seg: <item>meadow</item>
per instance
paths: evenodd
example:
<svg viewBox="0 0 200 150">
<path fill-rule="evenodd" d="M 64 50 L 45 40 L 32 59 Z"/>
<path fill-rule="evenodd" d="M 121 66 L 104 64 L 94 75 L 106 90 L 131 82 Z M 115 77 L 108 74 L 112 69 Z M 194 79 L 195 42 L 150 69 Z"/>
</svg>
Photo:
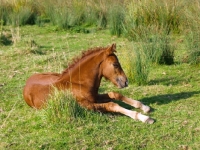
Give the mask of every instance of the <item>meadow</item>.
<svg viewBox="0 0 200 150">
<path fill-rule="evenodd" d="M 90 1 L 86 2 L 87 10 L 82 3 L 77 1 L 69 1 L 64 5 L 62 0 L 52 1 L 47 6 L 47 1 L 43 1 L 39 8 L 37 1 L 9 1 L 1 0 L 0 9 L 0 111 L 0 149 L 105 149 L 144 149 L 151 150 L 156 149 L 161 150 L 165 149 L 194 150 L 200 148 L 200 99 L 200 74 L 199 63 L 200 59 L 199 0 L 194 0 L 193 5 L 188 5 L 187 1 L 176 2 L 171 0 L 161 1 L 152 0 L 151 6 L 147 1 L 141 1 L 136 4 L 134 0 L 127 4 L 127 0 L 121 5 L 121 1 L 116 1 L 117 6 L 113 7 L 112 1 L 100 1 L 95 5 Z M 23 87 L 28 77 L 37 72 L 62 72 L 68 65 L 74 57 L 81 55 L 81 52 L 90 48 L 100 46 L 108 46 L 113 43 L 117 44 L 117 55 L 130 82 L 128 88 L 118 89 L 108 81 L 103 79 L 99 91 L 101 93 L 117 91 L 131 98 L 136 99 L 151 107 L 152 111 L 149 115 L 156 120 L 154 124 L 145 124 L 122 115 L 109 113 L 92 112 L 76 108 L 82 113 L 75 116 L 62 109 L 63 115 L 54 117 L 50 109 L 36 110 L 29 107 L 24 101 L 22 95 Z M 118 103 L 129 109 L 141 111 L 122 103 Z M 62 94 L 54 99 L 68 100 Z M 72 9 L 60 9 L 65 6 Z M 65 21 L 63 14 L 68 16 Z M 72 108 L 77 106 L 70 104 Z M 92 16 L 87 14 L 98 14 Z M 51 9 L 52 13 L 48 13 Z"/>
</svg>

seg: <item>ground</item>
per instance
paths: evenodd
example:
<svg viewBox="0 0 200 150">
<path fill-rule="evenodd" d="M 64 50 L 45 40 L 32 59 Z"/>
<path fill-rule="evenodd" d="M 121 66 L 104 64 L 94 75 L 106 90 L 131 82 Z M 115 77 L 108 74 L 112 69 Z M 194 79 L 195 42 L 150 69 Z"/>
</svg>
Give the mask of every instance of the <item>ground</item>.
<svg viewBox="0 0 200 150">
<path fill-rule="evenodd" d="M 23 87 L 27 78 L 32 74 L 36 72 L 61 72 L 68 64 L 74 56 L 79 56 L 82 50 L 86 50 L 91 47 L 102 46 L 106 46 L 116 42 L 117 46 L 117 54 L 121 62 L 124 58 L 122 54 L 129 48 L 130 43 L 127 39 L 111 36 L 107 30 L 102 30 L 98 31 L 91 29 L 90 33 L 71 33 L 67 31 L 57 31 L 55 27 L 49 26 L 42 27 L 32 26 L 25 26 L 17 29 L 16 36 L 16 41 L 12 45 L 2 46 L 0 48 L 0 129 L 0 149 L 172 149 L 181 149 L 185 150 L 190 149 L 198 149 L 200 146 L 200 123 L 199 119 L 200 113 L 200 92 L 199 88 L 200 84 L 200 71 L 199 66 L 193 66 L 186 63 L 176 63 L 170 66 L 162 65 L 151 65 L 147 86 L 138 86 L 135 84 L 129 84 L 129 87 L 122 89 L 118 89 L 108 81 L 103 80 L 101 85 L 100 92 L 118 91 L 127 96 L 141 101 L 152 108 L 150 116 L 157 121 L 151 125 L 139 122 L 122 115 L 91 113 L 93 117 L 83 118 L 79 118 L 78 121 L 54 122 L 48 122 L 42 112 L 31 108 L 24 102 L 22 95 Z M 135 110 L 134 108 L 121 104 L 129 109 Z"/>
</svg>

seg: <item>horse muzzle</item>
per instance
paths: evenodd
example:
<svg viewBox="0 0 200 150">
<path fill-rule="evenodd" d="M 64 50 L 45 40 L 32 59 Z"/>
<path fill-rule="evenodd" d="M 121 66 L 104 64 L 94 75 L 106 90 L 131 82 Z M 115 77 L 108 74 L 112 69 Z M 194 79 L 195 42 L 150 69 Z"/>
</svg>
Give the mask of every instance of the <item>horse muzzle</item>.
<svg viewBox="0 0 200 150">
<path fill-rule="evenodd" d="M 116 79 L 118 88 L 123 88 L 128 87 L 128 81 L 126 77 L 120 77 Z"/>
</svg>

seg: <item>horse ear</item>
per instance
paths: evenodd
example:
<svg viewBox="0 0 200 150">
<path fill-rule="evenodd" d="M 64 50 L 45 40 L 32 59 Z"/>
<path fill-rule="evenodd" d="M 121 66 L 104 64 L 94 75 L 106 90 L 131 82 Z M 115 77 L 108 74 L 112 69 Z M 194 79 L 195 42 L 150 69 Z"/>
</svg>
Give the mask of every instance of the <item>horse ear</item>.
<svg viewBox="0 0 200 150">
<path fill-rule="evenodd" d="M 116 44 L 114 42 L 106 51 L 107 55 L 114 54 L 112 53 L 116 52 Z"/>
</svg>

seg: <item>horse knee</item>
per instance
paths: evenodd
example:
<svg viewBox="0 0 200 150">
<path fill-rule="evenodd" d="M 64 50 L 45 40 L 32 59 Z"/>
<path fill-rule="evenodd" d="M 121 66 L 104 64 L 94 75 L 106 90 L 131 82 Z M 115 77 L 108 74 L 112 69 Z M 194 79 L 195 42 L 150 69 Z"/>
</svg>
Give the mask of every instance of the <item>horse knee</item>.
<svg viewBox="0 0 200 150">
<path fill-rule="evenodd" d="M 118 112 L 118 110 L 120 106 L 117 104 L 113 102 L 103 103 L 95 103 L 87 101 L 81 101 L 77 103 L 82 107 L 87 108 L 85 109 L 91 110 L 103 112 Z"/>
<path fill-rule="evenodd" d="M 108 94 L 110 98 L 114 99 L 121 100 L 123 96 L 119 93 L 113 92 L 109 92 Z"/>
<path fill-rule="evenodd" d="M 111 102 L 107 102 L 109 103 L 95 104 L 94 105 L 94 110 L 102 112 L 118 112 L 118 109 L 119 105 L 115 103 Z"/>
</svg>

